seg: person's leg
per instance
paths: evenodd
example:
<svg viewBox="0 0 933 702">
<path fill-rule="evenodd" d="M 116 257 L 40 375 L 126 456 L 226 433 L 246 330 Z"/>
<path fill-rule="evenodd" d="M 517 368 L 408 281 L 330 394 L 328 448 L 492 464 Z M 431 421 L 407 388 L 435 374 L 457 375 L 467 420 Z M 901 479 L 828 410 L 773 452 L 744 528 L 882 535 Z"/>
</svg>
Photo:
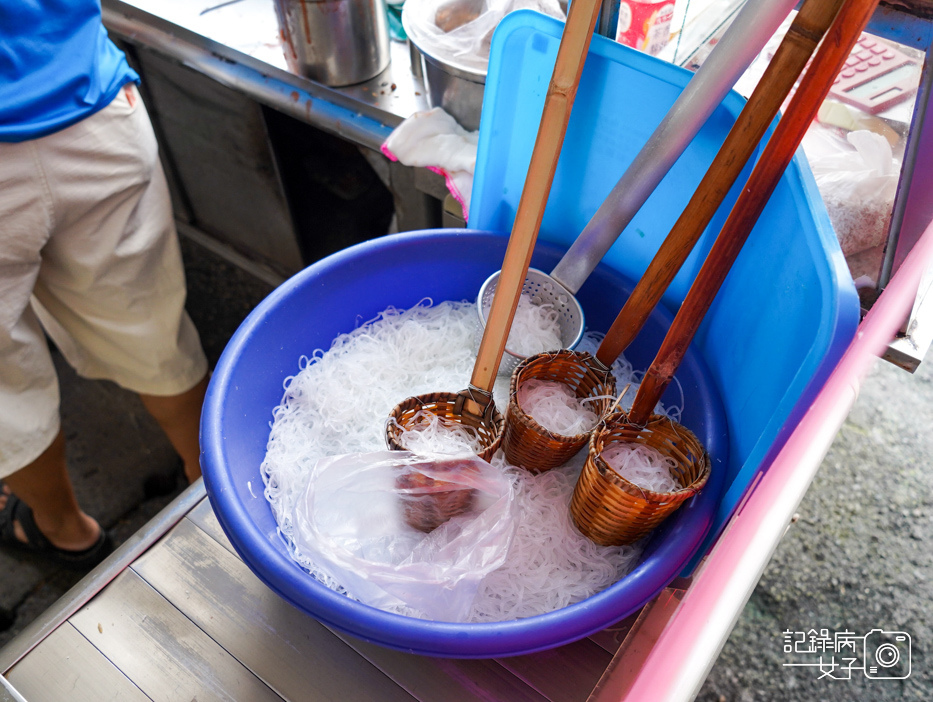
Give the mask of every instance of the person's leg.
<svg viewBox="0 0 933 702">
<path fill-rule="evenodd" d="M 65 358 L 82 377 L 108 379 L 138 394 L 183 460 L 186 475 L 190 481 L 200 476 L 198 435 L 201 407 L 207 383 L 208 366 L 195 327 L 184 310 L 186 293 L 184 273 L 167 186 L 158 161 L 156 141 L 144 109 L 131 85 L 106 108 L 62 134 L 63 145 L 52 154 L 60 165 L 49 185 L 59 210 L 71 214 L 66 226 L 57 227 L 43 251 L 42 270 L 35 287 L 33 306 L 45 329 Z"/>
<path fill-rule="evenodd" d="M 99 541 L 101 533 L 99 525 L 79 508 L 66 468 L 64 444 L 59 417 L 59 386 L 46 340 L 29 303 L 40 270 L 41 252 L 48 239 L 53 210 L 43 179 L 41 161 L 32 142 L 0 144 L 0 236 L 0 478 L 4 480 L 0 495 L 2 541 L 17 540 L 40 549 L 47 545 L 26 537 L 38 530 L 52 546 L 71 551 L 82 551 Z"/>
<path fill-rule="evenodd" d="M 209 378 L 205 376 L 199 383 L 189 390 L 180 394 L 169 396 L 148 395 L 140 393 L 140 397 L 147 410 L 157 421 L 184 462 L 185 475 L 189 482 L 196 480 L 201 474 L 200 464 L 199 427 L 202 406 Z"/>
<path fill-rule="evenodd" d="M 42 454 L 27 466 L 5 477 L 4 481 L 8 489 L 0 493 L 0 510 L 4 507 L 10 498 L 10 492 L 27 504 L 31 509 L 36 526 L 51 543 L 58 548 L 73 551 L 80 551 L 90 548 L 99 540 L 101 529 L 97 522 L 80 509 L 66 467 L 64 434 L 60 431 L 52 443 Z M 15 522 L 16 538 L 25 543 L 27 538 L 21 524 Z"/>
</svg>

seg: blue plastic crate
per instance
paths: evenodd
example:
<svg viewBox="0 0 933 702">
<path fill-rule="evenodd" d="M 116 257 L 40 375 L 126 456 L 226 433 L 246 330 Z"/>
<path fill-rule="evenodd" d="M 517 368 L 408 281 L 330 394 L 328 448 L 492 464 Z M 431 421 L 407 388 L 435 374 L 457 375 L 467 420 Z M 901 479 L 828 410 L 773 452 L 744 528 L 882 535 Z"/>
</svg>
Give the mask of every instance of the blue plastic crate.
<svg viewBox="0 0 933 702">
<path fill-rule="evenodd" d="M 805 411 L 854 335 L 860 314 L 855 288 L 807 164 L 798 156 L 787 170 L 694 340 L 706 361 L 725 404 L 731 442 L 726 478 L 728 489 L 718 511 L 713 534 L 725 523 L 769 453 L 777 449 Z M 599 36 L 593 37 L 539 236 L 543 240 L 568 247 L 584 227 L 693 75 L 688 71 Z M 533 146 L 563 24 L 539 13 L 520 11 L 508 15 L 496 29 L 489 66 L 469 222 L 471 227 L 507 232 L 511 229 Z M 604 263 L 637 281 L 686 205 L 745 103 L 737 93 L 729 94 L 604 258 Z M 752 166 L 747 167 L 662 300 L 670 310 L 677 310 Z"/>
</svg>

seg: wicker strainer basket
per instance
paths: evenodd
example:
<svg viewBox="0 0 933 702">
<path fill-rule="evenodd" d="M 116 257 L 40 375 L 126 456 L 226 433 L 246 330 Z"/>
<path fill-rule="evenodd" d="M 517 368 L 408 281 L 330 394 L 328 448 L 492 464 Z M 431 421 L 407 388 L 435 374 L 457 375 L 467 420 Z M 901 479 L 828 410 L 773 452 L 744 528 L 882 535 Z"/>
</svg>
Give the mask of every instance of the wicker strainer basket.
<svg viewBox="0 0 933 702">
<path fill-rule="evenodd" d="M 386 424 L 386 442 L 389 449 L 396 450 L 406 450 L 400 441 L 401 431 L 414 429 L 419 421 L 428 422 L 424 416 L 425 412 L 436 415 L 442 423 L 462 425 L 473 430 L 482 447 L 476 454 L 481 458 L 489 462 L 500 446 L 504 419 L 491 401 L 487 406 L 485 416 L 479 417 L 463 410 L 465 397 L 470 395 L 470 389 L 457 393 L 439 392 L 410 397 L 398 404 L 392 411 Z"/>
<path fill-rule="evenodd" d="M 710 474 L 710 460 L 708 454 L 694 434 L 681 425 L 661 415 L 652 415 L 645 427 L 629 424 L 626 413 L 615 413 L 590 437 L 588 456 L 574 490 L 570 507 L 573 521 L 583 534 L 599 545 L 619 545 L 634 543 L 654 529 L 686 500 L 697 494 L 706 483 Z M 645 444 L 674 459 L 678 467 L 676 476 L 683 488 L 670 493 L 658 493 L 642 489 L 618 474 L 600 457 L 601 452 L 615 442 Z"/>
<path fill-rule="evenodd" d="M 433 477 L 417 470 L 412 470 L 401 473 L 394 483 L 402 503 L 404 520 L 410 526 L 422 532 L 429 533 L 450 519 L 466 512 L 473 506 L 476 490 L 463 487 L 463 474 L 477 469 L 467 460 L 452 458 L 423 464 L 429 468 L 431 473 L 438 474 L 457 482 Z"/>
<path fill-rule="evenodd" d="M 489 462 L 501 444 L 504 419 L 491 401 L 485 405 L 485 413 L 481 418 L 463 409 L 465 400 L 479 391 L 472 387 L 459 393 L 436 392 L 408 398 L 397 405 L 391 413 L 385 427 L 387 447 L 392 450 L 406 450 L 400 439 L 402 431 L 414 429 L 420 422 L 427 424 L 430 420 L 426 413 L 436 415 L 442 423 L 466 426 L 474 431 L 482 447 L 476 455 Z M 451 483 L 435 479 L 427 479 L 423 484 L 396 486 L 402 488 L 418 488 L 422 492 L 417 499 L 404 499 L 404 516 L 407 523 L 419 531 L 429 532 L 444 522 L 469 510 L 473 502 L 474 490 L 461 487 L 463 483 Z"/>
<path fill-rule="evenodd" d="M 578 399 L 597 398 L 588 404 L 601 420 L 613 403 L 616 391 L 614 376 L 589 354 L 565 350 L 535 355 L 520 363 L 512 375 L 502 443 L 509 464 L 521 466 L 536 474 L 565 463 L 585 445 L 591 432 L 587 432 L 566 436 L 552 432 L 539 424 L 523 410 L 519 403 L 518 390 L 524 382 L 534 379 L 561 383 L 571 389 Z"/>
</svg>

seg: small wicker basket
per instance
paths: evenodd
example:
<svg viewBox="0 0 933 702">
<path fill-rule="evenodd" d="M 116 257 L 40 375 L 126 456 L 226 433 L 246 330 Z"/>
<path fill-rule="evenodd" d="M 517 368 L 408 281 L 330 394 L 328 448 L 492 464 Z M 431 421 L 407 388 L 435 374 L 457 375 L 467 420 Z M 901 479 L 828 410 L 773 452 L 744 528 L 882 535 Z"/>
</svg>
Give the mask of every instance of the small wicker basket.
<svg viewBox="0 0 933 702">
<path fill-rule="evenodd" d="M 523 467 L 536 474 L 564 464 L 586 444 L 591 432 L 568 436 L 557 434 L 541 426 L 519 406 L 518 390 L 523 383 L 533 379 L 558 382 L 570 388 L 579 399 L 596 398 L 589 406 L 601 419 L 613 404 L 616 391 L 615 381 L 610 371 L 601 366 L 590 354 L 566 350 L 534 355 L 520 363 L 513 373 L 510 384 L 510 395 L 503 433 L 503 447 L 508 463 Z"/>
<path fill-rule="evenodd" d="M 458 393 L 439 392 L 410 397 L 398 404 L 392 411 L 386 424 L 386 443 L 390 450 L 406 450 L 400 442 L 401 431 L 412 429 L 419 420 L 428 422 L 423 413 L 431 413 L 437 416 L 443 424 L 461 424 L 473 430 L 483 447 L 476 455 L 488 462 L 499 448 L 501 443 L 504 419 L 491 401 L 486 407 L 486 413 L 482 418 L 463 411 L 464 397 L 469 395 L 469 390 Z"/>
<path fill-rule="evenodd" d="M 602 426 L 591 435 L 587 459 L 573 493 L 570 507 L 573 521 L 582 533 L 597 544 L 610 546 L 634 543 L 654 529 L 686 500 L 697 494 L 706 483 L 710 474 L 710 457 L 695 435 L 683 426 L 662 415 L 652 415 L 644 427 L 628 423 L 626 413 L 616 413 L 607 418 Z M 685 487 L 669 493 L 657 493 L 640 488 L 617 473 L 599 456 L 604 449 L 616 442 L 639 443 L 653 448 L 677 462 L 679 483 Z"/>
<path fill-rule="evenodd" d="M 394 408 L 385 426 L 387 447 L 393 450 L 406 450 L 400 441 L 401 431 L 413 429 L 419 422 L 429 422 L 424 413 L 431 413 L 439 417 L 441 421 L 451 424 L 462 424 L 474 430 L 482 446 L 476 455 L 489 462 L 501 445 L 502 431 L 504 420 L 491 401 L 486 406 L 485 416 L 478 417 L 464 411 L 464 399 L 471 396 L 470 390 L 459 393 L 433 393 L 407 398 Z M 404 513 L 406 522 L 415 529 L 428 532 L 450 519 L 464 513 L 472 506 L 474 490 L 461 487 L 461 484 L 430 479 L 430 492 L 421 495 L 415 500 L 408 499 L 404 501 Z"/>
<path fill-rule="evenodd" d="M 462 477 L 465 472 L 477 470 L 469 461 L 451 459 L 423 464 L 433 472 L 457 480 L 452 482 L 427 475 L 417 470 L 418 464 L 414 466 L 415 470 L 407 470 L 396 477 L 395 486 L 402 504 L 404 520 L 410 526 L 422 532 L 429 533 L 450 519 L 466 512 L 473 506 L 476 490 L 463 487 Z"/>
</svg>

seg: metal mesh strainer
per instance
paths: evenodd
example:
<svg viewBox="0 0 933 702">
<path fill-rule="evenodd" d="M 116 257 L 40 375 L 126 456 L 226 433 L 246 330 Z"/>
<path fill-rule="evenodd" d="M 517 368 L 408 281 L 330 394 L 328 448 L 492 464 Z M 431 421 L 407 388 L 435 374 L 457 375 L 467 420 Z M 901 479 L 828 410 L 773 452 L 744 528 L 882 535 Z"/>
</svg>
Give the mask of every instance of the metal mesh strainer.
<svg viewBox="0 0 933 702">
<path fill-rule="evenodd" d="M 548 274 L 537 269 L 529 268 L 522 289 L 522 294 L 529 296 L 534 305 L 550 305 L 557 310 L 562 348 L 572 349 L 579 343 L 583 335 L 585 323 L 583 310 L 575 296 Z M 485 326 L 499 277 L 498 271 L 484 282 L 477 299 L 477 309 L 481 322 Z M 507 344 L 498 370 L 499 374 L 510 374 L 518 364 L 528 356 L 512 351 Z M 540 351 L 554 351 L 558 349 L 540 349 Z"/>
</svg>

